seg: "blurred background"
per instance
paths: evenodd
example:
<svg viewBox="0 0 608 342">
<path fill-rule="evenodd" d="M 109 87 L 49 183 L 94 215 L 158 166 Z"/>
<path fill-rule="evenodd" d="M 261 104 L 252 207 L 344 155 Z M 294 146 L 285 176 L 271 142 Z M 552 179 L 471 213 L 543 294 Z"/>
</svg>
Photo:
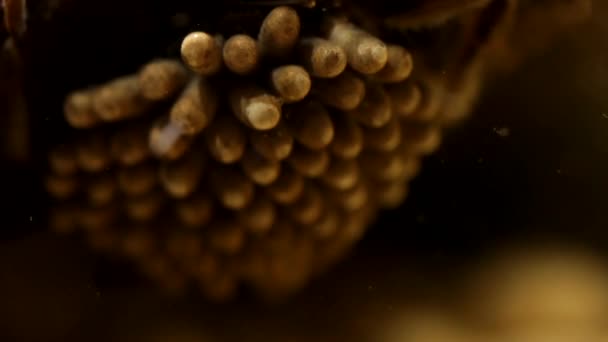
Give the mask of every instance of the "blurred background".
<svg viewBox="0 0 608 342">
<path fill-rule="evenodd" d="M 6 168 L 3 182 L 17 207 L 4 205 L 5 220 L 0 248 L 0 340 L 5 341 L 263 341 L 466 341 L 608 341 L 608 248 L 606 198 L 608 191 L 608 51 L 605 47 L 608 40 L 608 3 L 595 1 L 592 18 L 566 32 L 549 48 L 534 55 L 514 71 L 504 72 L 490 81 L 472 118 L 450 131 L 439 152 L 425 160 L 423 173 L 413 182 L 409 197 L 401 207 L 384 213 L 346 260 L 300 292 L 284 301 L 267 303 L 244 294 L 228 304 L 212 304 L 194 293 L 185 297 L 168 295 L 133 274 L 127 265 L 95 255 L 81 240 L 46 233 L 39 185 L 26 181 L 30 175 L 16 167 Z"/>
</svg>

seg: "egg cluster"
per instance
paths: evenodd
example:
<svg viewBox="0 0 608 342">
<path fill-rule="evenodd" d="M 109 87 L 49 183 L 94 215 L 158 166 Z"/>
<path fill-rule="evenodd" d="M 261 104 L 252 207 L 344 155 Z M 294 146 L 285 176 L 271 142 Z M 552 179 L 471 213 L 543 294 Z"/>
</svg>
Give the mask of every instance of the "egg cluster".
<svg viewBox="0 0 608 342">
<path fill-rule="evenodd" d="M 246 284 L 268 296 L 283 295 L 303 286 L 312 277 L 342 257 L 360 237 L 380 209 L 398 206 L 407 195 L 409 181 L 417 174 L 422 158 L 436 149 L 440 143 L 439 105 L 423 85 L 410 77 L 414 67 L 412 53 L 401 46 L 387 43 L 343 17 L 327 15 L 318 27 L 306 28 L 297 10 L 282 5 L 269 11 L 255 34 L 236 34 L 226 38 L 219 33 L 191 32 L 181 43 L 181 60 L 159 59 L 149 62 L 136 73 L 69 94 L 65 102 L 65 120 L 80 134 L 76 139 L 53 148 L 49 155 L 50 171 L 46 180 L 47 190 L 56 201 L 51 213 L 51 223 L 58 232 L 84 231 L 92 246 L 106 252 L 126 256 L 140 266 L 143 272 L 175 291 L 195 282 L 210 298 L 229 298 L 239 284 Z"/>
</svg>

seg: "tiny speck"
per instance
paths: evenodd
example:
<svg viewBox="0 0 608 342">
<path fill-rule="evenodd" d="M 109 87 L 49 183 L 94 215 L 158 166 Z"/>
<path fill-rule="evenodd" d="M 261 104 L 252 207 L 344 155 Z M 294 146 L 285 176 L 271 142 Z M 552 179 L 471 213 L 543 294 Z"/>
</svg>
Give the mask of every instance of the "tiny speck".
<svg viewBox="0 0 608 342">
<path fill-rule="evenodd" d="M 608 119 L 608 113 L 602 113 L 602 117 L 606 119 Z"/>
<path fill-rule="evenodd" d="M 562 174 L 562 170 L 561 169 L 557 169 L 556 172 L 559 176 L 560 175 Z"/>
<path fill-rule="evenodd" d="M 31 215 L 29 218 L 30 223 L 31 222 L 33 222 L 33 218 Z"/>
<path fill-rule="evenodd" d="M 374 289 L 372 285 L 369 285 L 368 288 L 369 291 L 372 291 Z"/>
<path fill-rule="evenodd" d="M 511 133 L 509 128 L 508 127 L 504 127 L 496 128 L 496 127 L 493 129 L 495 133 L 501 137 L 508 137 L 510 134 Z"/>
</svg>

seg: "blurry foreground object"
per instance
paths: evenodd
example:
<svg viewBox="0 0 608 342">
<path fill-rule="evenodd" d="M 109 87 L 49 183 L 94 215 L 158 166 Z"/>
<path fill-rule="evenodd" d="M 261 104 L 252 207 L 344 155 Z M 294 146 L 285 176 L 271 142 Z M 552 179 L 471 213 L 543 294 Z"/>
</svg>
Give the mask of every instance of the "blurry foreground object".
<svg viewBox="0 0 608 342">
<path fill-rule="evenodd" d="M 459 279 L 455 281 L 457 291 L 453 291 L 447 299 L 438 293 L 430 294 L 436 300 L 430 303 L 414 304 L 418 299 L 400 303 L 388 312 L 376 313 L 380 322 L 376 340 L 402 342 L 476 341 L 543 341 L 588 341 L 599 342 L 608 340 L 608 270 L 604 257 L 600 257 L 583 248 L 575 248 L 566 244 L 544 243 L 531 243 L 524 245 L 509 245 L 499 254 L 484 255 L 485 260 L 481 265 L 471 264 L 459 270 Z M 445 285 L 439 290 L 445 293 Z M 438 306 L 437 298 L 443 299 Z"/>
<path fill-rule="evenodd" d="M 492 49 L 511 32 L 518 2 L 498 0 L 492 1 L 468 1 L 460 7 L 453 2 L 429 1 L 401 9 L 403 14 L 386 21 L 355 2 L 336 7 L 261 7 L 235 29 L 206 23 L 181 39 L 179 58 L 158 52 L 129 74 L 100 82 L 80 81 L 89 87 L 70 91 L 64 101 L 64 117 L 69 131 L 48 153 L 50 170 L 44 182 L 54 201 L 49 221 L 57 233 L 83 232 L 93 248 L 133 260 L 143 271 L 174 292 L 194 284 L 213 299 L 228 299 L 243 282 L 269 297 L 285 295 L 305 285 L 308 280 L 345 256 L 381 209 L 398 207 L 407 195 L 409 182 L 417 173 L 424 157 L 438 148 L 444 129 L 465 118 L 473 107 L 491 65 Z"/>
<path fill-rule="evenodd" d="M 0 111 L 2 114 L 0 118 L 0 122 L 3 132 L 1 140 L 2 147 L 0 156 L 18 162 L 24 162 L 28 160 L 29 156 L 29 121 L 24 90 L 22 67 L 14 40 L 10 39 L 0 43 Z"/>
<path fill-rule="evenodd" d="M 602 341 L 608 337 L 608 270 L 604 261 L 585 251 L 572 248 L 548 245 L 531 248 L 513 248 L 484 266 L 483 270 L 475 277 L 471 300 L 476 321 L 485 329 L 522 341 L 584 341 Z"/>
</svg>

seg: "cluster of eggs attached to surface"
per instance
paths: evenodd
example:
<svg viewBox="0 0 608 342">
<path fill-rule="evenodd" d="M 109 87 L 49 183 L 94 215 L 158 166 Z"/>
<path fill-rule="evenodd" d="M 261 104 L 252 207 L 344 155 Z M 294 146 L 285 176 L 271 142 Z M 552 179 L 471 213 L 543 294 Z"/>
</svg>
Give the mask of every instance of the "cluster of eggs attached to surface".
<svg viewBox="0 0 608 342">
<path fill-rule="evenodd" d="M 80 137 L 53 148 L 49 154 L 50 171 L 45 184 L 55 201 L 50 220 L 58 232 L 84 231 L 94 248 L 128 257 L 141 266 L 142 271 L 174 290 L 195 282 L 211 298 L 228 298 L 242 282 L 268 295 L 288 293 L 304 285 L 313 276 L 344 255 L 361 236 L 379 209 L 400 205 L 407 194 L 409 181 L 417 174 L 423 157 L 438 148 L 442 126 L 435 120 L 441 111 L 422 83 L 410 79 L 414 64 L 411 52 L 401 46 L 385 42 L 344 18 L 328 16 L 318 28 L 306 28 L 317 35 L 305 35 L 298 11 L 284 5 L 271 10 L 262 21 L 256 36 L 241 33 L 229 37 L 205 32 L 192 32 L 184 38 L 181 47 L 182 60 L 158 59 L 145 64 L 138 72 L 69 94 L 65 102 L 65 118 Z"/>
</svg>

